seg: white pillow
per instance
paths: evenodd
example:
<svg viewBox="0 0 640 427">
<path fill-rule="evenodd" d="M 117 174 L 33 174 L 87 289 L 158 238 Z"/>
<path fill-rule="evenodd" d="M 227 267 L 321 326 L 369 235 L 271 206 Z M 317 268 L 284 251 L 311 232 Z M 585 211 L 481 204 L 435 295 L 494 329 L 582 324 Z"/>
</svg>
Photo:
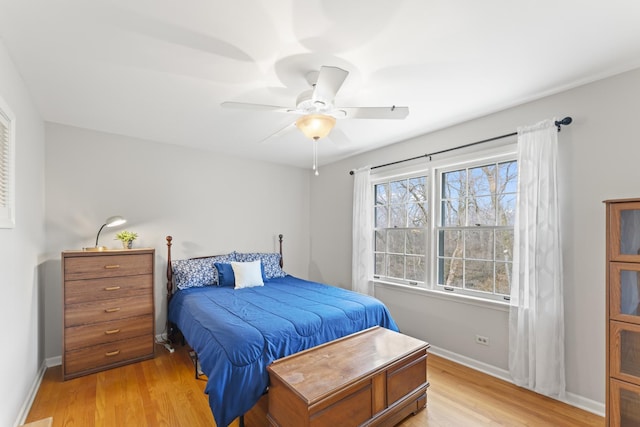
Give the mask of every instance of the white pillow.
<svg viewBox="0 0 640 427">
<path fill-rule="evenodd" d="M 264 285 L 261 269 L 261 260 L 249 262 L 232 262 L 230 263 L 234 273 L 235 279 L 235 289 L 239 289 Z"/>
</svg>

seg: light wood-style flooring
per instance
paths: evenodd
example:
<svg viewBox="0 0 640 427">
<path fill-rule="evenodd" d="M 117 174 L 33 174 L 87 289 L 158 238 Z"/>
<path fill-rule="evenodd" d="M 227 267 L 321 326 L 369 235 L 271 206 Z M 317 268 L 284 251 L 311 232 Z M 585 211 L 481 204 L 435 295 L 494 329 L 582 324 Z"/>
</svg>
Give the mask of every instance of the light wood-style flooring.
<svg viewBox="0 0 640 427">
<path fill-rule="evenodd" d="M 60 365 L 47 370 L 26 422 L 53 416 L 53 427 L 84 427 L 141 426 L 194 427 L 215 425 L 204 390 L 205 381 L 195 379 L 191 360 L 185 347 L 178 346 L 172 355 L 161 346 L 157 346 L 154 359 L 63 382 Z M 430 384 L 427 408 L 403 421 L 402 427 L 539 426 L 599 426 L 605 426 L 603 418 L 526 390 L 431 354 L 428 360 L 428 377 Z M 267 399 L 263 399 L 245 418 L 246 427 L 266 426 Z"/>
</svg>

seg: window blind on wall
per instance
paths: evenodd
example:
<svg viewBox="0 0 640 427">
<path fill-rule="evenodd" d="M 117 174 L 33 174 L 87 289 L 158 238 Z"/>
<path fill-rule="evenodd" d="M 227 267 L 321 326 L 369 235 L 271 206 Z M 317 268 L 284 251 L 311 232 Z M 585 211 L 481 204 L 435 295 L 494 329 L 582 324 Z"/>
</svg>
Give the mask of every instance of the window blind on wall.
<svg viewBox="0 0 640 427">
<path fill-rule="evenodd" d="M 13 184 L 13 150 L 12 121 L 9 115 L 0 108 L 0 227 L 5 228 L 10 228 L 14 226 Z"/>
</svg>

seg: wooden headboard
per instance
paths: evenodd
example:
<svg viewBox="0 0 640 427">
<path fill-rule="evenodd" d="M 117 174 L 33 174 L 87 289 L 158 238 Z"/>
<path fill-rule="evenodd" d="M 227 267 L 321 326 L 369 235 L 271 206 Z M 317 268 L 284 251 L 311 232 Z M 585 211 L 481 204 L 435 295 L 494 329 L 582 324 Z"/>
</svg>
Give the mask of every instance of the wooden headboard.
<svg viewBox="0 0 640 427">
<path fill-rule="evenodd" d="M 167 291 L 167 305 L 172 297 L 175 291 L 175 287 L 173 281 L 173 272 L 171 264 L 172 260 L 171 253 L 172 240 L 172 236 L 166 236 L 167 248 L 167 267 L 166 271 L 167 283 L 166 287 Z M 280 263 L 280 267 L 283 268 L 283 234 L 278 234 L 279 243 Z M 207 256 L 203 256 L 188 258 L 191 259 L 198 259 L 207 258 L 216 255 L 209 255 Z"/>
</svg>

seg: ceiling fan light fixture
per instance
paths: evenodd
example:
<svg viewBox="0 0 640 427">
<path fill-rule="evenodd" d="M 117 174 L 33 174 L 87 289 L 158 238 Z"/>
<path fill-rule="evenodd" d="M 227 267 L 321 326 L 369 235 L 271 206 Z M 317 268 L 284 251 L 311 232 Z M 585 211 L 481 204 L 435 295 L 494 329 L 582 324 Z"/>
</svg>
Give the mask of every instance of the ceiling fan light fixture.
<svg viewBox="0 0 640 427">
<path fill-rule="evenodd" d="M 300 117 L 296 121 L 296 127 L 308 138 L 314 140 L 320 139 L 328 135 L 335 125 L 336 119 L 332 116 L 321 114 L 309 114 Z"/>
</svg>

